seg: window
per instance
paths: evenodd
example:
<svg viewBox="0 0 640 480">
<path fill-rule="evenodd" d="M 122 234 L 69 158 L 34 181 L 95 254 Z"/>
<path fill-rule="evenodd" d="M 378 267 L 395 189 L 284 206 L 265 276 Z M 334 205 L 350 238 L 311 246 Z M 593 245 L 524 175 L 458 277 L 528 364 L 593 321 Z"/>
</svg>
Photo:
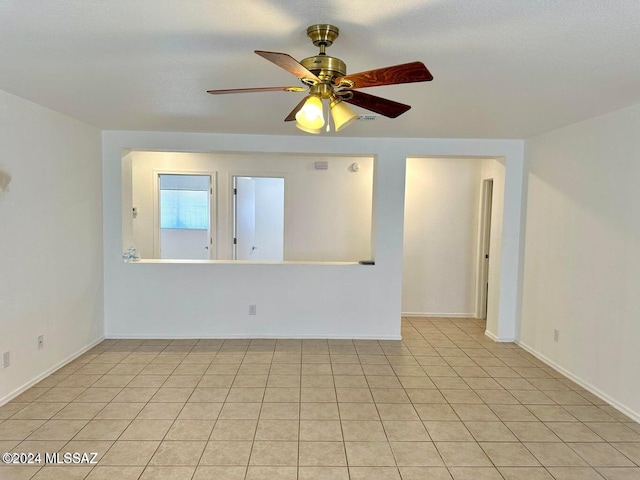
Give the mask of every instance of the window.
<svg viewBox="0 0 640 480">
<path fill-rule="evenodd" d="M 159 248 L 160 258 L 171 259 L 210 259 L 212 239 L 210 233 L 211 175 L 171 174 L 159 174 L 159 218 L 160 222 L 159 241 Z"/>
<path fill-rule="evenodd" d="M 162 189 L 160 192 L 160 223 L 162 229 L 208 229 L 209 205 L 209 196 L 207 191 L 181 190 L 176 190 Z"/>
</svg>

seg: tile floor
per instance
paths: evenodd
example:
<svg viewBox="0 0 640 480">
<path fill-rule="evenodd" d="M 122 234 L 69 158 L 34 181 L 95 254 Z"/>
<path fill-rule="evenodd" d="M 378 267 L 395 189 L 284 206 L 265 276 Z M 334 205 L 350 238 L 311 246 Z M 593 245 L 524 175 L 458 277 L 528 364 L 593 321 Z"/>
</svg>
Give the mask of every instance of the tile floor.
<svg viewBox="0 0 640 480">
<path fill-rule="evenodd" d="M 640 426 L 513 344 L 495 344 L 484 336 L 483 322 L 469 319 L 403 319 L 403 341 L 303 340 L 107 340 L 0 408 L 0 452 L 98 452 L 98 464 L 14 466 L 0 465 L 0 479 L 123 480 L 347 479 L 354 480 L 545 480 L 640 479 Z"/>
</svg>

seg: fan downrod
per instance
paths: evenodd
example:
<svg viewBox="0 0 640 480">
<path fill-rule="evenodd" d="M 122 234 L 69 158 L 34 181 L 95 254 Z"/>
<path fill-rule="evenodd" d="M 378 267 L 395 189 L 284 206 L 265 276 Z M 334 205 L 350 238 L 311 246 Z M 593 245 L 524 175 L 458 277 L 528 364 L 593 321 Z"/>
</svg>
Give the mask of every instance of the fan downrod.
<svg viewBox="0 0 640 480">
<path fill-rule="evenodd" d="M 301 64 L 315 75 L 324 83 L 331 83 L 336 78 L 346 75 L 346 64 L 341 60 L 326 54 L 326 47 L 331 46 L 335 40 L 339 35 L 339 31 L 338 27 L 327 24 L 316 24 L 307 28 L 307 35 L 312 41 L 314 45 L 320 48 L 319 54 L 315 56 L 306 58 L 300 61 Z"/>
</svg>

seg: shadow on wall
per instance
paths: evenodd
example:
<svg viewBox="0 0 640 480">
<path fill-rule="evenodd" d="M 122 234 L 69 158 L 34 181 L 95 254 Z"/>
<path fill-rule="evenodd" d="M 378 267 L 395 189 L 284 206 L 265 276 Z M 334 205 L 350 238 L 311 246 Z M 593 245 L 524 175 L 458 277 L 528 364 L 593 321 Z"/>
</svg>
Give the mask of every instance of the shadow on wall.
<svg viewBox="0 0 640 480">
<path fill-rule="evenodd" d="M 8 191 L 11 180 L 12 179 L 10 174 L 1 168 L 0 169 L 0 195 L 3 194 Z"/>
</svg>

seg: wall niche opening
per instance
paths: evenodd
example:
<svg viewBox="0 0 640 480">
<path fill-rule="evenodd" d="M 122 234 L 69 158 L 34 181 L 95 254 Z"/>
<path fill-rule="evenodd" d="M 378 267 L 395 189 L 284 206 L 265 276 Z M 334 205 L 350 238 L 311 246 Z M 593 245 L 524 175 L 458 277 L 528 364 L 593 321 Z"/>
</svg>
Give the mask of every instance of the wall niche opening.
<svg viewBox="0 0 640 480">
<path fill-rule="evenodd" d="M 375 161 L 373 157 L 320 155 L 166 152 L 132 150 L 125 152 L 122 159 L 123 185 L 122 193 L 123 253 L 134 247 L 141 260 L 271 262 L 356 262 L 373 258 L 372 242 L 373 190 Z M 237 230 L 234 226 L 234 183 L 239 178 L 277 178 L 283 181 L 282 257 L 265 259 L 257 255 L 255 260 L 242 258 L 236 261 Z M 198 244 L 181 249 L 173 243 L 167 248 L 167 232 L 162 229 L 172 222 L 171 239 L 181 238 L 191 241 L 197 237 Z M 190 179 L 203 179 L 195 190 L 189 191 Z M 176 180 L 170 183 L 171 193 L 161 183 L 168 178 Z M 195 220 L 188 216 L 197 211 L 206 216 Z M 190 251 L 194 253 L 180 255 L 167 252 Z M 201 188 L 209 179 L 209 192 Z M 175 216 L 168 220 L 169 207 Z M 262 246 L 253 244 L 257 253 Z M 201 205 L 207 195 L 207 205 Z M 179 231 L 182 226 L 193 227 Z"/>
</svg>

